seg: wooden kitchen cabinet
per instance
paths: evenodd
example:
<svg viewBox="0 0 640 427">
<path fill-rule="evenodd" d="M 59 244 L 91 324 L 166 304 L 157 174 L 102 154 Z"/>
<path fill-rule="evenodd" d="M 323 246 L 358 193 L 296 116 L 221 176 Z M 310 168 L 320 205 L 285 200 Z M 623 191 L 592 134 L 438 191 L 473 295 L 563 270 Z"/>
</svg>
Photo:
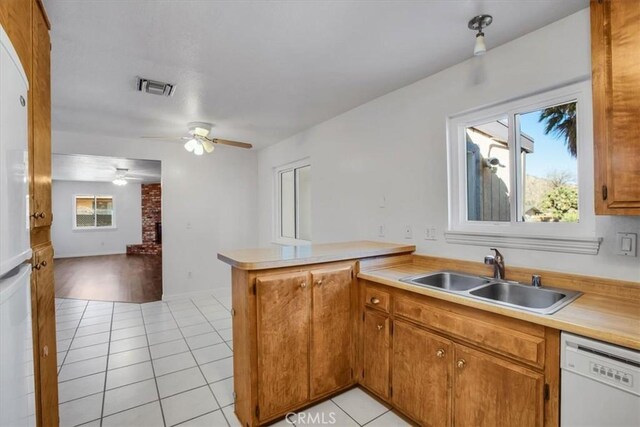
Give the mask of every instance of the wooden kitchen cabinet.
<svg viewBox="0 0 640 427">
<path fill-rule="evenodd" d="M 32 134 L 30 138 L 31 207 L 32 229 L 48 227 L 52 224 L 51 186 L 51 100 L 50 77 L 50 56 L 51 46 L 49 32 L 49 23 L 41 3 L 36 1 L 33 7 L 33 66 L 30 91 L 30 103 L 32 122 Z M 32 232 L 32 240 L 39 240 L 37 235 Z M 49 240 L 47 235 L 44 240 Z"/>
<path fill-rule="evenodd" d="M 259 413 L 261 418 L 268 418 L 300 405 L 309 399 L 309 375 L 310 369 L 309 354 L 311 294 L 308 271 L 257 278 L 256 282 L 257 302 L 257 327 L 258 397 Z"/>
<path fill-rule="evenodd" d="M 487 426 L 503 426 L 536 427 L 544 425 L 544 388 L 545 380 L 543 374 L 497 357 L 456 344 L 455 349 L 455 367 L 453 417 L 456 426 L 468 427 Z"/>
<path fill-rule="evenodd" d="M 394 406 L 424 426 L 442 427 L 451 425 L 451 383 L 454 355 L 452 342 L 444 338 L 402 321 L 395 321 L 393 332 L 392 393 L 391 400 Z"/>
<path fill-rule="evenodd" d="M 353 336 L 352 292 L 354 292 L 353 279 L 353 269 L 351 265 L 342 267 L 311 272 L 312 284 L 312 309 L 310 357 L 311 371 L 311 399 L 317 398 L 349 385 L 353 380 L 354 341 Z"/>
<path fill-rule="evenodd" d="M 53 267 L 53 247 L 49 244 L 34 250 L 33 259 L 32 289 L 31 294 L 32 300 L 34 347 L 34 358 L 36 407 L 38 416 L 38 425 L 47 426 L 58 425 L 58 396 L 57 363 L 54 274 Z"/>
<path fill-rule="evenodd" d="M 390 359 L 391 323 L 388 315 L 371 309 L 366 309 L 364 313 L 364 323 L 362 336 L 363 344 L 363 369 L 361 375 L 361 383 L 370 390 L 384 399 L 388 399 L 390 394 Z"/>
<path fill-rule="evenodd" d="M 264 424 L 354 384 L 355 339 L 354 335 L 356 298 L 355 264 L 351 262 L 319 265 L 305 268 L 286 268 L 255 272 L 233 270 L 233 291 L 234 387 L 237 396 L 235 410 L 243 425 L 251 426 Z"/>
<path fill-rule="evenodd" d="M 591 41 L 594 130 L 595 192 L 595 204 L 596 214 L 605 215 L 640 215 L 640 122 L 637 117 L 640 110 L 640 18 L 640 2 L 625 0 L 591 0 Z"/>
</svg>

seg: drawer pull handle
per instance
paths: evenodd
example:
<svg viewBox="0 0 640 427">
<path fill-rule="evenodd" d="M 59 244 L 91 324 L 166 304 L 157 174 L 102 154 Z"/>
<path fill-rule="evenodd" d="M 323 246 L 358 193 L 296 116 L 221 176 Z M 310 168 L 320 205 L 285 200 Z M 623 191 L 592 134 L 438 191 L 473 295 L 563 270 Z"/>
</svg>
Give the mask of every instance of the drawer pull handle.
<svg viewBox="0 0 640 427">
<path fill-rule="evenodd" d="M 306 282 L 301 282 L 300 285 L 301 288 L 305 288 L 307 286 Z"/>
<path fill-rule="evenodd" d="M 466 365 L 466 361 L 463 359 L 461 359 L 457 361 L 457 367 L 461 369 L 465 367 Z"/>
<path fill-rule="evenodd" d="M 377 324 L 377 329 L 380 331 L 383 329 L 384 325 L 380 324 L 378 326 Z"/>
<path fill-rule="evenodd" d="M 445 350 L 443 349 L 438 349 L 436 353 L 436 355 L 438 358 L 442 358 L 445 357 Z"/>
<path fill-rule="evenodd" d="M 378 298 L 374 297 L 373 296 L 370 300 L 371 304 L 376 305 L 380 303 L 380 300 Z"/>
</svg>

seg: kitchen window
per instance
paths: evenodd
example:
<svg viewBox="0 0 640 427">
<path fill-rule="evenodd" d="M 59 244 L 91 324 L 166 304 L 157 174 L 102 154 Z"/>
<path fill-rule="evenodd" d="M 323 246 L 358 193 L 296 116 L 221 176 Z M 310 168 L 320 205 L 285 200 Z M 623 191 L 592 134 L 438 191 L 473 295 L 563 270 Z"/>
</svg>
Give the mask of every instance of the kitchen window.
<svg viewBox="0 0 640 427">
<path fill-rule="evenodd" d="M 465 243 L 582 253 L 597 253 L 599 241 L 595 236 L 595 222 L 593 202 L 593 149 L 590 86 L 585 82 L 452 117 L 448 122 L 449 190 L 449 230 L 446 236 L 450 243 Z"/>
<path fill-rule="evenodd" d="M 74 202 L 73 206 L 74 210 L 74 221 L 73 228 L 79 230 L 96 229 L 115 228 L 115 213 L 113 200 L 113 196 L 103 195 L 78 195 L 74 197 Z"/>
<path fill-rule="evenodd" d="M 275 180 L 276 194 L 275 201 L 274 242 L 282 244 L 308 244 L 311 240 L 311 168 L 308 159 L 286 165 L 275 169 Z"/>
</svg>

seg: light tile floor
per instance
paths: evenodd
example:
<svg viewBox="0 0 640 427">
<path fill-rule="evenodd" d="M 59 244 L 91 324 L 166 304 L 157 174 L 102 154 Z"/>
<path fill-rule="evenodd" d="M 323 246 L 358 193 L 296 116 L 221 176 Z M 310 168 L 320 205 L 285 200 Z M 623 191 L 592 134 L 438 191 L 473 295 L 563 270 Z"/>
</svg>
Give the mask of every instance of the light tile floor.
<svg viewBox="0 0 640 427">
<path fill-rule="evenodd" d="M 60 427 L 81 425 L 130 427 L 157 426 L 241 426 L 233 411 L 233 377 L 230 305 L 229 290 L 215 290 L 207 297 L 141 304 L 63 299 L 56 299 L 56 310 L 58 345 Z M 282 421 L 275 425 L 393 426 L 408 426 L 406 422 L 360 389 L 353 389 L 291 417 L 291 422 Z"/>
</svg>

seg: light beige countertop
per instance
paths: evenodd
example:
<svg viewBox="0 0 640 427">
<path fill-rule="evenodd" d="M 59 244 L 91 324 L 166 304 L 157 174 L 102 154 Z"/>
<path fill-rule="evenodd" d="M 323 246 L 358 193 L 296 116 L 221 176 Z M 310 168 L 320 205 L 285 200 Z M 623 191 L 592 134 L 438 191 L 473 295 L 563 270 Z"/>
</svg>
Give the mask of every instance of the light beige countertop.
<svg viewBox="0 0 640 427">
<path fill-rule="evenodd" d="M 389 267 L 364 271 L 358 274 L 359 278 L 428 296 L 491 312 L 496 313 L 592 338 L 635 349 L 640 349 L 640 303 L 635 299 L 592 293 L 585 293 L 573 302 L 551 315 L 543 315 L 496 305 L 437 290 L 413 285 L 399 281 L 400 278 L 430 271 L 428 267 L 411 263 L 406 263 Z"/>
<path fill-rule="evenodd" d="M 361 259 L 389 255 L 415 252 L 415 246 L 371 241 L 355 241 L 349 242 L 307 245 L 303 246 L 275 246 L 266 248 L 246 249 L 218 252 L 218 259 L 234 267 L 244 270 L 259 270 L 321 263 L 354 259 Z"/>
</svg>

